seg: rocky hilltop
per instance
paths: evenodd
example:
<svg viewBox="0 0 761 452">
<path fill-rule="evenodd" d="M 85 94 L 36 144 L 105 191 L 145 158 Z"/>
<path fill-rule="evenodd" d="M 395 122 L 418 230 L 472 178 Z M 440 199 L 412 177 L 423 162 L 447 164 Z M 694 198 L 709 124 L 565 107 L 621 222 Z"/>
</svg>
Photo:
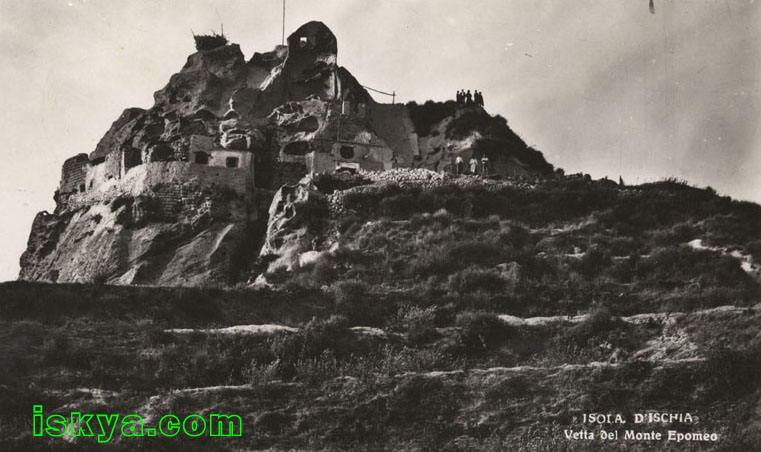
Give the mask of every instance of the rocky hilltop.
<svg viewBox="0 0 761 452">
<path fill-rule="evenodd" d="M 37 216 L 21 268 L 21 281 L 0 284 L 0 450 L 102 450 L 103 444 L 85 436 L 36 437 L 30 427 L 30 405 L 43 404 L 45 413 L 136 413 L 152 428 L 165 415 L 228 413 L 240 416 L 241 437 L 137 437 L 115 430 L 110 450 L 331 451 L 386 450 L 467 452 L 512 450 L 529 452 L 664 451 L 736 452 L 761 450 L 761 207 L 672 179 L 635 186 L 555 170 L 508 127 L 505 120 L 478 107 L 451 103 L 378 104 L 336 60 L 336 39 L 324 25 L 310 22 L 291 35 L 287 46 L 245 60 L 238 47 L 214 36 L 157 95 L 152 110 L 127 109 L 92 152 L 65 161 L 55 212 Z M 492 161 L 487 175 L 452 174 L 455 158 L 485 155 Z M 36 281 L 85 282 L 45 285 Z M 637 414 L 655 420 L 636 423 Z"/>
<path fill-rule="evenodd" d="M 239 46 L 222 39 L 197 41 L 198 52 L 189 56 L 186 63 L 155 96 L 151 109 L 128 108 L 113 124 L 90 154 L 79 154 L 64 161 L 54 213 L 42 212 L 34 220 L 27 249 L 21 258 L 20 280 L 175 285 L 229 284 L 250 279 L 262 255 L 293 253 L 278 237 L 300 233 L 277 227 L 285 222 L 270 216 L 293 212 L 285 207 L 302 178 L 339 172 L 382 172 L 397 168 L 428 170 L 436 174 L 454 173 L 455 158 L 489 157 L 488 177 L 521 178 L 552 174 L 553 167 L 512 132 L 503 118 L 490 116 L 482 107 L 451 102 L 401 105 L 376 102 L 346 68 L 337 65 L 337 38 L 323 23 L 310 21 L 289 36 L 287 45 L 246 59 Z M 319 251 L 320 243 L 315 242 L 298 248 L 298 252 Z M 314 191 L 310 198 L 328 202 L 325 196 Z M 291 265 L 299 256 L 289 256 L 285 263 Z"/>
</svg>

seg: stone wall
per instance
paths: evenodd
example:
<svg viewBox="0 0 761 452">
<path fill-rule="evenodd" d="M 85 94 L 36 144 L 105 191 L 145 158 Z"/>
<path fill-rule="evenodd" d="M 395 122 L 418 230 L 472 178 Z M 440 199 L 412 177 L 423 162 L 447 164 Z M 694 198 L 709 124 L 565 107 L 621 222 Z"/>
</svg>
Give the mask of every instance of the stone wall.
<svg viewBox="0 0 761 452">
<path fill-rule="evenodd" d="M 333 142 L 325 145 L 329 152 L 312 152 L 306 156 L 305 160 L 309 172 L 314 174 L 321 173 L 333 173 L 339 163 L 348 163 L 355 164 L 360 168 L 366 170 L 375 171 L 390 170 L 393 166 L 393 152 L 389 147 L 366 144 L 359 142 Z"/>
<path fill-rule="evenodd" d="M 329 211 L 335 217 L 355 213 L 347 209 L 344 202 L 347 195 L 361 193 L 375 193 L 386 189 L 389 183 L 405 188 L 417 188 L 425 190 L 431 190 L 443 187 L 456 187 L 460 189 L 482 188 L 487 191 L 494 192 L 502 190 L 508 187 L 524 190 L 531 190 L 536 188 L 536 183 L 528 180 L 511 179 L 499 180 L 482 178 L 478 176 L 467 175 L 455 176 L 449 173 L 436 172 L 428 169 L 420 168 L 395 168 L 389 171 L 367 171 L 360 169 L 357 174 L 373 183 L 361 185 L 344 190 L 337 190 L 327 196 Z"/>
<path fill-rule="evenodd" d="M 119 179 L 122 174 L 122 152 L 118 151 L 108 153 L 104 158 L 97 159 L 91 162 L 86 175 L 86 191 L 96 190 L 102 185 L 113 179 Z"/>
<path fill-rule="evenodd" d="M 249 169 L 216 167 L 184 162 L 152 162 L 135 167 L 126 173 L 123 179 L 110 179 L 91 190 L 71 195 L 65 202 L 67 209 L 75 209 L 98 202 L 109 201 L 121 196 L 132 197 L 144 196 L 157 197 L 161 206 L 168 213 L 174 212 L 187 196 L 185 190 L 195 190 L 206 187 L 210 189 L 224 190 L 244 197 L 249 194 L 253 186 L 253 174 Z"/>
<path fill-rule="evenodd" d="M 87 154 L 82 153 L 68 159 L 63 163 L 61 179 L 59 187 L 59 194 L 66 194 L 78 192 L 82 187 L 86 188 L 86 178 L 88 167 L 88 158 Z"/>
<path fill-rule="evenodd" d="M 212 211 L 213 197 L 213 191 L 193 184 L 176 182 L 165 184 L 154 188 L 154 198 L 156 202 L 156 212 L 161 219 L 174 219 L 179 214 L 184 211 L 192 209 L 197 209 L 204 210 L 208 212 Z"/>
<path fill-rule="evenodd" d="M 363 169 L 376 171 L 391 169 L 394 165 L 394 152 L 383 139 L 373 131 L 366 117 L 366 105 L 344 101 L 341 106 L 341 114 L 335 109 L 331 109 L 327 115 L 328 119 L 325 127 L 317 138 L 310 142 L 311 151 L 304 160 L 310 173 L 318 173 L 333 172 L 339 163 L 348 163 Z"/>
<path fill-rule="evenodd" d="M 228 150 L 216 149 L 210 152 L 209 157 L 208 166 L 217 167 L 232 167 L 227 163 L 229 158 L 237 159 L 237 165 L 232 168 L 248 169 L 251 165 L 252 155 L 251 151 L 234 151 Z"/>
</svg>

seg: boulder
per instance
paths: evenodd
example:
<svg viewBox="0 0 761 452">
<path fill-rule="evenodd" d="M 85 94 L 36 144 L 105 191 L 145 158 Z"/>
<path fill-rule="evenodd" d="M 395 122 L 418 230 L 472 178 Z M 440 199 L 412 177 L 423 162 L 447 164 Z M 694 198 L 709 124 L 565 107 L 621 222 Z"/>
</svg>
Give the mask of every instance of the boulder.
<svg viewBox="0 0 761 452">
<path fill-rule="evenodd" d="M 259 256 L 277 256 L 268 269 L 273 270 L 280 267 L 291 269 L 299 265 L 301 256 L 311 251 L 316 251 L 317 240 L 322 232 L 323 223 L 328 214 L 328 205 L 326 196 L 317 190 L 309 178 L 305 178 L 296 185 L 285 185 L 278 190 L 273 199 L 270 207 L 268 224 L 264 243 Z"/>
</svg>

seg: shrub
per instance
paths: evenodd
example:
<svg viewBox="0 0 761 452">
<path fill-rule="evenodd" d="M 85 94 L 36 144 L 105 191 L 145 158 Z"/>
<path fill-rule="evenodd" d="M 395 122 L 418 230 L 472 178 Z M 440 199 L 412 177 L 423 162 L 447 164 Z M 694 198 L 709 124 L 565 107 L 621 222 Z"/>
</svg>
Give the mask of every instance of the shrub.
<svg viewBox="0 0 761 452">
<path fill-rule="evenodd" d="M 309 273 L 305 274 L 301 273 L 286 281 L 282 286 L 283 291 L 291 297 L 296 298 L 304 298 L 314 293 L 319 293 L 320 289 L 312 278 L 308 277 Z"/>
<path fill-rule="evenodd" d="M 95 285 L 104 285 L 108 282 L 109 278 L 109 274 L 107 270 L 101 269 L 93 274 L 91 278 L 91 283 Z"/>
<path fill-rule="evenodd" d="M 465 110 L 459 115 L 448 125 L 446 133 L 447 138 L 453 138 L 460 139 L 465 137 L 475 130 L 482 130 L 491 118 L 489 114 L 482 110 Z"/>
<path fill-rule="evenodd" d="M 228 41 L 224 34 L 219 34 L 212 32 L 211 34 L 205 35 L 193 35 L 195 43 L 196 50 L 201 51 L 212 50 L 225 45 L 229 42 Z"/>
<path fill-rule="evenodd" d="M 385 198 L 380 201 L 378 205 L 378 215 L 398 219 L 407 219 L 418 213 L 423 212 L 431 213 L 435 211 L 434 198 L 428 193 L 422 193 L 418 191 L 412 191 L 408 193 L 403 193 Z"/>
<path fill-rule="evenodd" d="M 689 223 L 679 223 L 670 228 L 668 234 L 668 238 L 672 244 L 679 244 L 687 242 L 696 238 L 700 232 L 696 227 Z"/>
<path fill-rule="evenodd" d="M 579 330 L 586 330 L 591 335 L 596 335 L 600 333 L 608 331 L 619 324 L 618 319 L 614 317 L 608 308 L 604 306 L 598 306 L 590 312 L 585 320 L 579 324 Z"/>
<path fill-rule="evenodd" d="M 710 350 L 702 367 L 705 374 L 705 379 L 711 392 L 710 396 L 717 398 L 725 396 L 734 397 L 753 393 L 759 387 L 761 379 L 761 350 L 758 347 L 744 350 L 737 350 L 722 348 Z"/>
<path fill-rule="evenodd" d="M 578 264 L 578 269 L 581 274 L 588 278 L 592 277 L 611 265 L 611 257 L 609 252 L 604 248 L 596 245 L 589 248 L 581 259 Z"/>
<path fill-rule="evenodd" d="M 606 341 L 610 343 L 614 346 L 621 346 L 626 345 L 623 340 L 630 327 L 621 320 L 613 315 L 607 307 L 598 305 L 591 310 L 583 321 L 565 330 L 561 333 L 559 338 L 560 342 L 576 345 L 580 347 L 587 345 L 596 345 L 596 343 Z"/>
<path fill-rule="evenodd" d="M 424 349 L 418 349 L 406 347 L 399 349 L 386 345 L 381 349 L 378 364 L 378 370 L 384 374 L 389 375 L 396 375 L 411 372 L 422 372 L 431 371 L 437 369 L 449 369 L 458 366 L 460 363 L 454 360 L 442 350 L 438 348 Z"/>
<path fill-rule="evenodd" d="M 139 377 L 138 381 L 143 388 L 162 387 L 186 387 L 199 386 L 205 383 L 212 385 L 244 381 L 248 378 L 252 361 L 261 365 L 271 363 L 275 357 L 269 349 L 269 344 L 260 338 L 253 336 L 233 336 L 217 334 L 194 333 L 171 338 L 164 344 L 153 346 L 144 341 L 141 357 L 136 366 Z M 103 379 L 113 380 L 113 371 L 120 369 L 120 364 L 109 362 L 123 360 L 121 356 L 101 356 L 95 362 L 93 371 L 94 377 L 97 370 L 104 373 Z"/>
<path fill-rule="evenodd" d="M 477 312 L 467 311 L 457 316 L 455 324 L 459 328 L 458 339 L 461 345 L 467 349 L 488 349 L 493 347 L 507 337 L 508 329 L 507 325 L 499 319 L 496 314 L 481 311 Z"/>
<path fill-rule="evenodd" d="M 750 242 L 746 243 L 745 247 L 748 253 L 750 253 L 753 258 L 755 262 L 761 262 L 761 240 L 755 240 Z"/>
<path fill-rule="evenodd" d="M 414 102 L 410 102 L 406 105 L 416 133 L 421 136 L 429 136 L 432 132 L 432 127 L 439 123 L 443 120 L 454 115 L 458 107 L 454 101 L 449 101 L 442 103 L 429 100 L 421 105 Z"/>
<path fill-rule="evenodd" d="M 434 306 L 424 308 L 414 305 L 404 305 L 399 308 L 396 314 L 390 321 L 388 326 L 390 330 L 406 333 L 410 342 L 418 344 L 426 342 L 436 337 L 435 321 L 437 308 Z"/>
<path fill-rule="evenodd" d="M 696 280 L 703 286 L 739 287 L 750 288 L 756 286 L 754 282 L 742 269 L 738 260 L 729 256 L 722 256 L 718 252 L 707 250 L 696 250 L 683 246 L 678 247 L 658 248 L 651 253 L 650 257 L 637 263 L 636 269 L 638 277 L 645 280 L 666 281 L 689 281 Z"/>
<path fill-rule="evenodd" d="M 91 358 L 85 348 L 75 341 L 71 341 L 68 337 L 60 333 L 54 333 L 44 340 L 41 351 L 42 358 L 45 365 L 61 365 L 79 369 L 86 369 L 91 363 Z"/>
<path fill-rule="evenodd" d="M 339 344 L 346 334 L 346 319 L 339 316 L 334 316 L 326 320 L 313 319 L 294 333 L 288 333 L 277 335 L 270 340 L 270 349 L 276 358 L 283 364 L 293 364 L 297 362 L 318 357 L 327 350 L 334 351 L 339 348 Z"/>
<path fill-rule="evenodd" d="M 463 268 L 470 266 L 485 266 L 492 267 L 504 261 L 505 256 L 502 255 L 500 246 L 493 242 L 484 242 L 473 240 L 468 240 L 457 244 L 447 243 L 437 247 L 429 249 L 412 257 L 407 265 L 409 276 L 414 277 L 437 275 L 446 275 Z"/>
<path fill-rule="evenodd" d="M 636 263 L 639 259 L 639 255 L 633 255 L 627 258 L 621 258 L 615 261 L 612 265 L 605 273 L 621 283 L 630 283 L 635 275 L 635 269 Z"/>
<path fill-rule="evenodd" d="M 573 253 L 575 246 L 579 244 L 579 240 L 577 237 L 567 234 L 560 234 L 558 235 L 552 236 L 541 239 L 536 245 L 536 250 L 546 252 L 544 253 L 561 254 L 568 254 Z"/>
<path fill-rule="evenodd" d="M 500 259 L 500 248 L 493 243 L 489 242 L 469 241 L 451 247 L 445 256 L 451 261 L 466 264 L 470 264 L 493 265 L 497 264 Z"/>
<path fill-rule="evenodd" d="M 759 239 L 759 230 L 761 230 L 761 206 L 752 203 L 744 202 L 731 202 L 732 210 L 727 214 L 715 214 L 705 220 L 702 225 L 706 232 L 706 237 L 708 242 L 713 245 L 724 246 L 732 244 L 740 244 Z"/>
<path fill-rule="evenodd" d="M 277 379 L 280 375 L 279 369 L 281 365 L 281 361 L 278 359 L 268 363 L 261 363 L 253 360 L 245 375 L 250 384 L 255 385 L 263 384 Z"/>
<path fill-rule="evenodd" d="M 396 195 L 405 191 L 397 184 L 393 183 L 389 183 L 378 187 L 374 187 L 370 190 L 359 191 L 353 190 L 349 190 L 344 196 L 344 207 L 348 210 L 352 210 L 363 214 L 372 213 L 374 214 L 376 209 L 381 200 Z"/>
<path fill-rule="evenodd" d="M 338 360 L 332 350 L 328 349 L 323 351 L 318 357 L 302 359 L 294 363 L 294 377 L 298 380 L 304 383 L 314 385 L 330 380 L 344 374 L 344 363 Z"/>
<path fill-rule="evenodd" d="M 603 247 L 613 256 L 629 256 L 633 254 L 639 254 L 638 252 L 642 246 L 641 239 L 635 239 L 631 237 L 623 236 L 611 236 L 597 233 L 592 238 L 592 243 Z"/>
<path fill-rule="evenodd" d="M 520 226 L 512 224 L 501 226 L 499 236 L 500 242 L 508 244 L 514 247 L 519 248 L 529 243 L 531 236 L 528 230 Z"/>
<path fill-rule="evenodd" d="M 505 289 L 506 282 L 497 270 L 493 269 L 482 269 L 474 267 L 470 267 L 449 276 L 448 283 L 450 290 L 460 293 L 471 293 L 477 291 L 483 291 L 489 293 L 496 293 Z"/>
<path fill-rule="evenodd" d="M 373 315 L 378 311 L 374 309 L 371 297 L 368 297 L 369 285 L 362 281 L 357 280 L 353 281 L 340 281 L 333 287 L 336 309 L 339 314 L 347 317 L 350 323 L 356 324 L 376 320 Z"/>
<path fill-rule="evenodd" d="M 333 282 L 338 277 L 337 272 L 333 263 L 330 259 L 321 256 L 313 265 L 309 273 L 310 278 L 313 283 L 319 286 Z"/>
</svg>

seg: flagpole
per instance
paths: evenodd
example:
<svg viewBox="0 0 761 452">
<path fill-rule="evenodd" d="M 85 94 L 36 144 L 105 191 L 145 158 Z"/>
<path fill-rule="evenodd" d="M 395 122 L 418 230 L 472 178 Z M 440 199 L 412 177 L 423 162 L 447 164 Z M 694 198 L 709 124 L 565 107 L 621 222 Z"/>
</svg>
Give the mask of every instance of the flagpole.
<svg viewBox="0 0 761 452">
<path fill-rule="evenodd" d="M 283 0 L 283 4 L 282 21 L 282 30 L 281 45 L 284 45 L 285 24 L 285 17 L 286 9 L 285 1 L 287 0 Z"/>
</svg>

